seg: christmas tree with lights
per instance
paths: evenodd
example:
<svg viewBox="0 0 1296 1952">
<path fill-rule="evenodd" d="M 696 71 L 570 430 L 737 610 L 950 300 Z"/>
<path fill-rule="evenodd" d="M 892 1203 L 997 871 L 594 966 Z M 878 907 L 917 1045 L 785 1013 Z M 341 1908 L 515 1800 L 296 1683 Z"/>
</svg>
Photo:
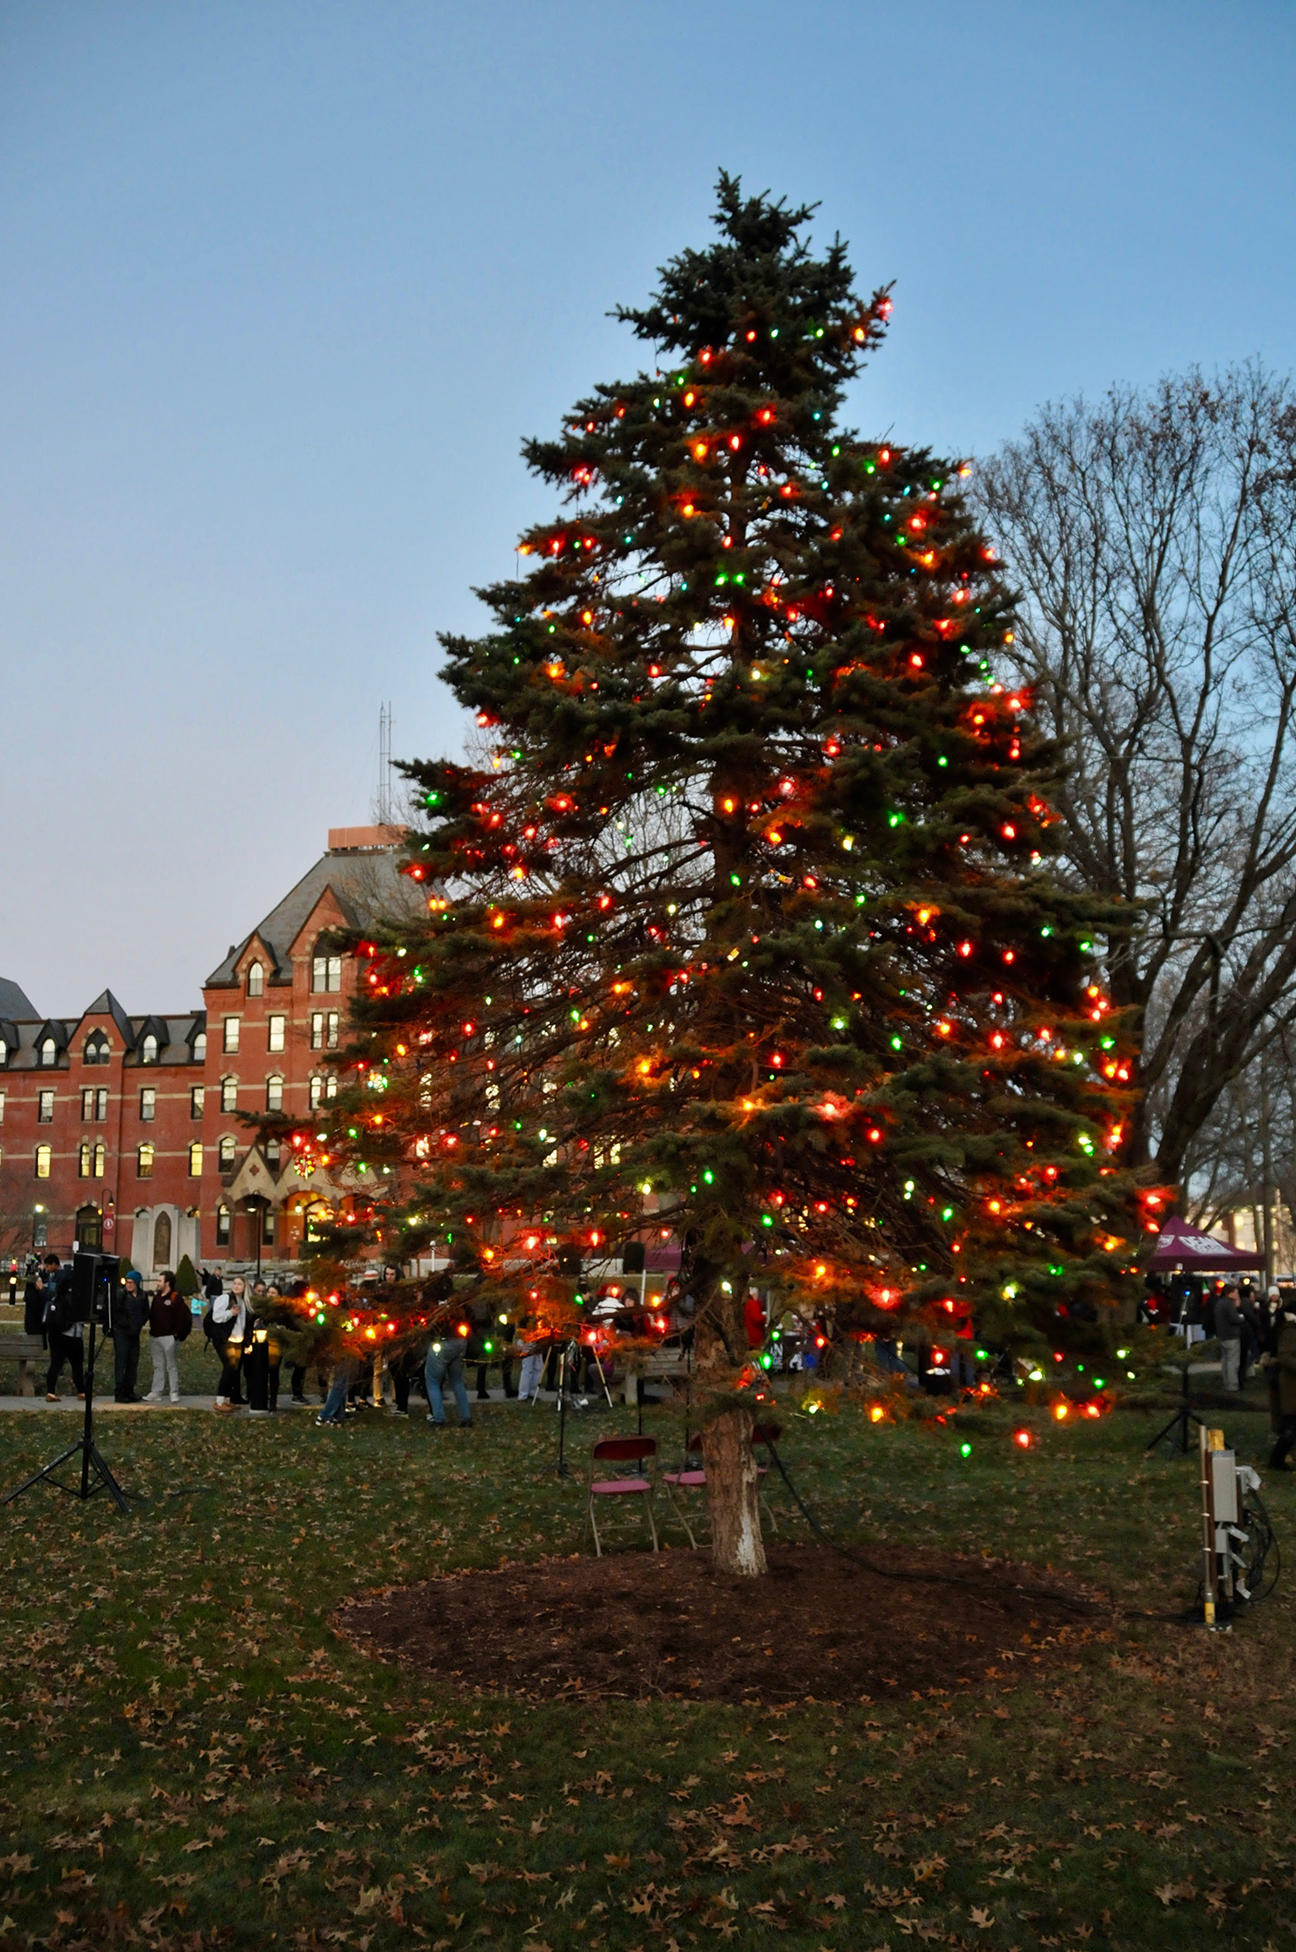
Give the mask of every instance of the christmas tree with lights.
<svg viewBox="0 0 1296 1952">
<path fill-rule="evenodd" d="M 425 917 L 366 940 L 348 1087 L 302 1140 L 360 1190 L 356 1229 L 406 1257 L 434 1248 L 486 1273 L 491 1294 L 557 1310 L 572 1303 L 571 1261 L 668 1229 L 683 1246 L 682 1278 L 694 1296 L 715 1560 L 728 1571 L 764 1569 L 749 1431 L 763 1372 L 750 1366 L 741 1308 L 753 1278 L 817 1309 L 834 1298 L 882 1333 L 971 1311 L 981 1337 L 1027 1343 L 1111 1301 L 1141 1221 L 1121 1147 L 1131 1063 L 1097 977 L 1092 933 L 1112 920 L 1049 876 L 1051 752 L 1032 725 L 1028 699 L 997 684 L 993 659 L 1012 629 L 1010 593 L 962 501 L 959 467 L 841 425 L 842 392 L 886 330 L 888 294 L 859 299 L 841 242 L 815 256 L 805 235 L 810 216 L 720 179 L 715 242 L 670 261 L 648 306 L 618 314 L 654 355 L 634 380 L 596 389 L 526 461 L 559 495 L 562 513 L 521 538 L 518 576 L 481 592 L 495 623 L 481 638 L 446 637 L 446 681 L 482 730 L 479 761 L 408 766 L 425 816 L 410 839 L 410 871 L 428 890 Z"/>
</svg>

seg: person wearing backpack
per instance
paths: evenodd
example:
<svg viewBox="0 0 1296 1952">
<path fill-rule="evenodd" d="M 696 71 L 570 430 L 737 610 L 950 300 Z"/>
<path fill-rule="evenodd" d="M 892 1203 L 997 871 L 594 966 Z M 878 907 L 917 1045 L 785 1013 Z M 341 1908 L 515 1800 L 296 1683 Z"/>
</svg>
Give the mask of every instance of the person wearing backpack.
<svg viewBox="0 0 1296 1952">
<path fill-rule="evenodd" d="M 70 1365 L 77 1398 L 85 1397 L 84 1356 L 80 1323 L 75 1318 L 71 1267 L 62 1267 L 54 1256 L 48 1256 L 46 1266 L 44 1324 L 50 1355 L 47 1377 L 46 1401 L 58 1402 L 57 1384 L 65 1361 Z"/>
<path fill-rule="evenodd" d="M 168 1270 L 161 1274 L 158 1288 L 152 1299 L 149 1314 L 150 1340 L 153 1370 L 151 1387 L 146 1402 L 159 1403 L 164 1400 L 164 1391 L 168 1392 L 172 1405 L 180 1403 L 180 1387 L 177 1348 L 190 1331 L 191 1319 L 188 1301 L 177 1291 L 174 1273 Z"/>
</svg>

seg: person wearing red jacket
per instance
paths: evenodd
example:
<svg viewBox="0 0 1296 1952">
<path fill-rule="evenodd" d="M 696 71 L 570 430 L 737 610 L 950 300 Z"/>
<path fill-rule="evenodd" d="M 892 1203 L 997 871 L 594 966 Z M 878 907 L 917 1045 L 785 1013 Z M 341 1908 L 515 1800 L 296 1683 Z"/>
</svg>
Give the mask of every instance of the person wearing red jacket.
<svg viewBox="0 0 1296 1952">
<path fill-rule="evenodd" d="M 744 1323 L 747 1345 L 750 1350 L 759 1350 L 763 1348 L 766 1338 L 767 1328 L 764 1305 L 755 1291 L 749 1291 L 744 1303 Z"/>
</svg>

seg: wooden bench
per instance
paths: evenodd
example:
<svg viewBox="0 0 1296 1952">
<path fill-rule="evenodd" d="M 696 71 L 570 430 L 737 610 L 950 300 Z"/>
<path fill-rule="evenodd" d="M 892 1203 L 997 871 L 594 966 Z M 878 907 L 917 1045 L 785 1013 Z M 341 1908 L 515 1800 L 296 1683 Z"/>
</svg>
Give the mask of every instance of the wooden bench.
<svg viewBox="0 0 1296 1952">
<path fill-rule="evenodd" d="M 35 1382 L 31 1373 L 32 1364 L 36 1364 L 42 1371 L 46 1366 L 49 1358 L 44 1344 L 40 1336 L 19 1331 L 0 1328 L 0 1366 L 15 1362 L 18 1366 L 18 1395 L 33 1396 L 36 1392 Z"/>
</svg>

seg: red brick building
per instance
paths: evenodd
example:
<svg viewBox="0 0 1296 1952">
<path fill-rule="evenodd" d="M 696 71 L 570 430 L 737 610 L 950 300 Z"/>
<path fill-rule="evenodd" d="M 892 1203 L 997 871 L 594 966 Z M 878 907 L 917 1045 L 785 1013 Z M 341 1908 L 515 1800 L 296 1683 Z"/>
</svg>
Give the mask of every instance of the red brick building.
<svg viewBox="0 0 1296 1952">
<path fill-rule="evenodd" d="M 45 1246 L 66 1255 L 77 1242 L 125 1255 L 147 1275 L 189 1254 L 195 1263 L 284 1267 L 294 1261 L 315 1216 L 331 1204 L 331 1188 L 299 1179 L 291 1160 L 251 1145 L 237 1113 L 280 1110 L 303 1117 L 331 1091 L 327 1055 L 343 1041 L 353 965 L 316 944 L 331 927 L 368 927 L 382 914 L 409 908 L 419 896 L 399 870 L 398 828 L 331 829 L 328 851 L 206 979 L 201 1010 L 133 1017 L 107 989 L 75 1020 L 42 1018 L 16 982 L 0 978 L 0 1253 L 8 1259 Z"/>
</svg>

